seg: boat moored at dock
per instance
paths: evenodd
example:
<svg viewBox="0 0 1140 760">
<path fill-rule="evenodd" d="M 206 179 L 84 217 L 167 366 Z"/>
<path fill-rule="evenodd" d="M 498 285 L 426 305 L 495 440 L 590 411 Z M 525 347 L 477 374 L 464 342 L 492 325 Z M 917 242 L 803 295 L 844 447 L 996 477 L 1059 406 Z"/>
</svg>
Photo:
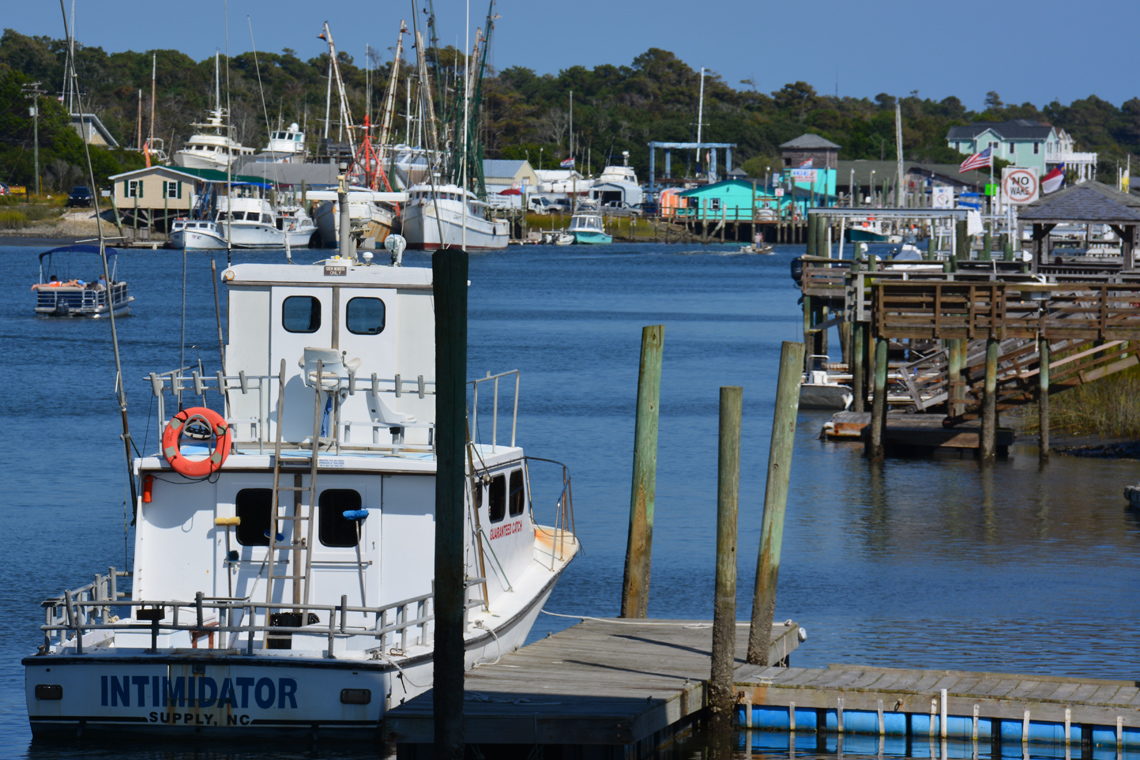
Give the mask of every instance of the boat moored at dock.
<svg viewBox="0 0 1140 760">
<path fill-rule="evenodd" d="M 367 252 L 362 260 L 335 258 L 313 264 L 238 264 L 221 274 L 229 292 L 229 337 L 222 370 L 212 375 L 177 370 L 148 376 L 160 423 L 161 450 L 132 461 L 137 493 L 134 563 L 131 571 L 114 570 L 45 603 L 44 640 L 37 653 L 24 659 L 28 712 L 34 736 L 135 732 L 161 737 L 187 733 L 278 737 L 290 731 L 375 739 L 386 710 L 431 687 L 435 613 L 433 593 L 436 471 L 433 289 L 430 269 L 371 264 Z M 469 436 L 465 493 L 465 663 L 468 667 L 520 647 L 561 572 L 577 552 L 568 475 L 561 465 L 531 458 L 515 440 L 519 379 L 515 370 L 469 383 Z M 539 484 L 549 485 L 549 525 L 537 519 Z"/>
</svg>

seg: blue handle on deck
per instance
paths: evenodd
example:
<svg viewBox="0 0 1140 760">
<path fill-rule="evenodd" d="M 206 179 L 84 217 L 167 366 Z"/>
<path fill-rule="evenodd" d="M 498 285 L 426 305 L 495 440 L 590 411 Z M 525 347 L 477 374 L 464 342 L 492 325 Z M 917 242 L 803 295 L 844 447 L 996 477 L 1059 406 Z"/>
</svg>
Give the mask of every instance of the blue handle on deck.
<svg viewBox="0 0 1140 760">
<path fill-rule="evenodd" d="M 368 509 L 360 509 L 358 510 L 347 510 L 342 513 L 344 518 L 351 520 L 364 520 L 368 515 Z"/>
</svg>

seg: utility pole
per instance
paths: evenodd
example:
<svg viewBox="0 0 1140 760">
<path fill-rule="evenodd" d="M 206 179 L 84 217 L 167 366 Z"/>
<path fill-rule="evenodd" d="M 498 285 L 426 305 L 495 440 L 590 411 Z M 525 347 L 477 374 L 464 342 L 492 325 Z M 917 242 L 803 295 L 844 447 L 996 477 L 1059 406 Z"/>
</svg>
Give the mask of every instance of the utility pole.
<svg viewBox="0 0 1140 760">
<path fill-rule="evenodd" d="M 34 192 L 37 196 L 41 194 L 39 161 L 38 120 L 38 97 L 46 92 L 40 88 L 42 83 L 38 81 L 22 85 L 22 92 L 25 98 L 31 101 L 29 112 L 33 119 L 33 135 L 34 185 Z"/>
</svg>

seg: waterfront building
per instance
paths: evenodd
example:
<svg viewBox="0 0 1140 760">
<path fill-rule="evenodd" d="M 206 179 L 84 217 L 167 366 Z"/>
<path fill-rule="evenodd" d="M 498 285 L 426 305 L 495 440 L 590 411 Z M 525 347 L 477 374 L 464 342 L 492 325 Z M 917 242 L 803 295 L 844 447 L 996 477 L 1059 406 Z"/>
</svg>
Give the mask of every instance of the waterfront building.
<svg viewBox="0 0 1140 760">
<path fill-rule="evenodd" d="M 1048 124 L 1025 119 L 1015 119 L 1003 122 L 976 122 L 970 125 L 950 127 L 946 138 L 949 146 L 964 155 L 972 155 L 988 148 L 992 148 L 994 157 L 1007 161 L 1015 166 L 1036 169 L 1039 177 L 1063 164 L 1066 171 L 1074 173 L 1076 182 L 1084 182 L 1096 178 L 1097 152 L 1076 152 L 1074 139 L 1064 130 Z"/>
</svg>

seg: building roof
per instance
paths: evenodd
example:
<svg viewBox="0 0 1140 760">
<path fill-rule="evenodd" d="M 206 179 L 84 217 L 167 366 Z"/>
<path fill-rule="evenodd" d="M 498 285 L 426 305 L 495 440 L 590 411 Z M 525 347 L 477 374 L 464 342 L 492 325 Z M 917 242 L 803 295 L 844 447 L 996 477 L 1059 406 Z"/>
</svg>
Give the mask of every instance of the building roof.
<svg viewBox="0 0 1140 760">
<path fill-rule="evenodd" d="M 904 161 L 904 173 L 914 173 L 936 178 L 946 183 L 961 186 L 983 186 L 989 181 L 988 172 L 974 171 L 958 172 L 959 164 L 941 164 L 910 161 Z M 860 185 L 870 185 L 870 174 L 873 169 L 876 176 L 876 183 L 880 183 L 883 178 L 893 181 L 897 170 L 896 162 L 884 160 L 853 160 L 838 162 L 836 184 L 845 188 L 851 183 L 851 171 L 854 170 L 855 184 Z"/>
<path fill-rule="evenodd" d="M 484 176 L 489 177 L 514 177 L 522 170 L 528 166 L 528 162 L 524 159 L 485 159 L 483 162 L 483 168 Z"/>
<path fill-rule="evenodd" d="M 718 191 L 728 186 L 735 186 L 747 189 L 750 193 L 754 190 L 758 193 L 770 194 L 775 188 L 765 188 L 762 183 L 755 180 L 750 180 L 731 178 L 714 183 L 696 186 L 679 192 L 679 196 L 699 196 L 703 194 L 714 194 Z M 789 190 L 785 189 L 785 194 L 795 198 L 809 198 L 813 196 L 817 199 L 824 201 L 835 197 L 827 193 L 817 190 L 813 193 L 809 188 L 794 186 Z"/>
<path fill-rule="evenodd" d="M 164 165 L 154 165 L 110 176 L 109 179 L 114 181 L 119 179 L 157 173 L 161 173 L 183 175 L 186 180 L 193 181 L 217 182 L 224 183 L 228 180 L 234 182 L 261 183 L 265 181 L 262 177 L 242 175 L 235 175 L 227 178 L 226 172 L 210 169 L 204 169 Z"/>
<path fill-rule="evenodd" d="M 1140 198 L 1122 193 L 1107 185 L 1091 180 L 1051 194 L 1023 207 L 1018 216 L 1019 220 L 1040 223 L 1054 223 L 1071 222 L 1140 224 Z"/>
<path fill-rule="evenodd" d="M 955 126 L 950 128 L 947 135 L 947 140 L 972 140 L 987 130 L 992 130 L 1003 138 L 1011 140 L 1045 140 L 1053 129 L 1052 125 L 1025 119 L 1017 119 L 1003 122 L 977 122 L 964 126 Z"/>
<path fill-rule="evenodd" d="M 236 169 L 247 177 L 255 177 L 281 185 L 290 185 L 299 186 L 303 183 L 311 187 L 337 185 L 338 168 L 333 163 L 300 163 L 262 162 L 254 160 L 246 160 Z"/>
<path fill-rule="evenodd" d="M 780 145 L 780 149 L 806 150 L 821 149 L 832 149 L 839 150 L 840 146 L 820 136 L 813 133 L 807 133 Z"/>
</svg>

